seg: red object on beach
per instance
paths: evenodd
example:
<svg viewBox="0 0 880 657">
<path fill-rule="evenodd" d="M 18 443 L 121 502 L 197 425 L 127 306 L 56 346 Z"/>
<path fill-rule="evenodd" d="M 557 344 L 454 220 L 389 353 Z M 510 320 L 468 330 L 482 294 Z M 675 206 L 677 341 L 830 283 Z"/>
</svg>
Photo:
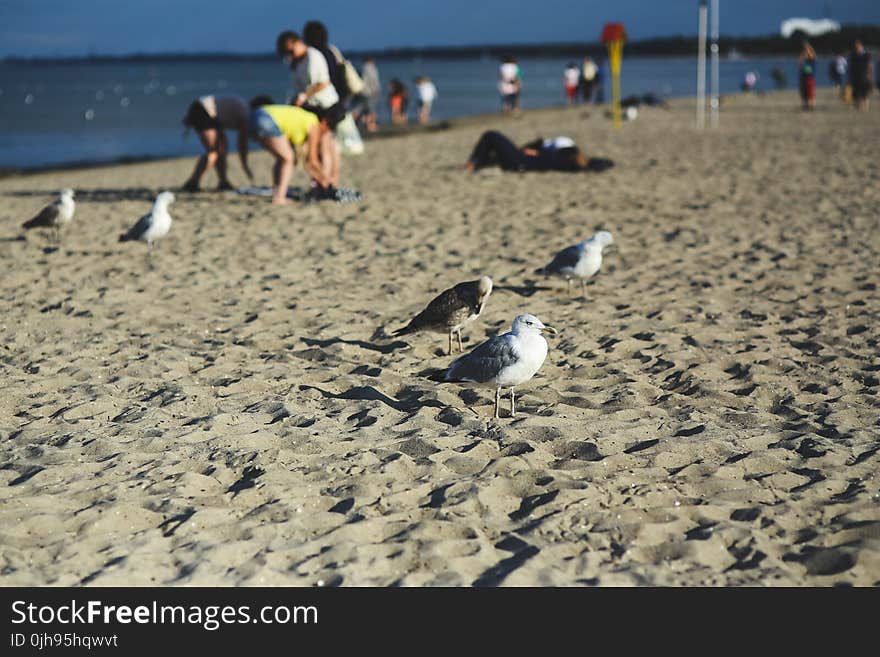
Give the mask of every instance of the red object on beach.
<svg viewBox="0 0 880 657">
<path fill-rule="evenodd" d="M 623 23 L 616 22 L 614 23 L 606 23 L 603 28 L 601 36 L 601 41 L 606 44 L 615 41 L 626 41 L 627 37 Z"/>
</svg>

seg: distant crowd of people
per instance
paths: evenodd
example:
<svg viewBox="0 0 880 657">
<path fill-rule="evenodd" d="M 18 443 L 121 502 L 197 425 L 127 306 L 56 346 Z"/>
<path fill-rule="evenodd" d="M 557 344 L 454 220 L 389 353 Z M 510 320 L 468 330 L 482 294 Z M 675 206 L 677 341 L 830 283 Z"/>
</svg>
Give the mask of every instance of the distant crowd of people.
<svg viewBox="0 0 880 657">
<path fill-rule="evenodd" d="M 874 87 L 880 88 L 880 70 L 876 70 L 871 54 L 860 40 L 855 40 L 848 53 L 839 53 L 829 62 L 828 77 L 834 87 L 838 89 L 842 100 L 857 110 L 867 110 L 870 96 Z M 816 90 L 818 69 L 817 62 L 818 58 L 814 48 L 809 42 L 804 42 L 797 61 L 798 89 L 804 111 L 816 109 Z M 746 92 L 753 92 L 757 90 L 759 75 L 754 71 L 746 71 L 740 88 Z M 776 90 L 786 89 L 787 77 L 784 70 L 779 66 L 775 66 L 770 73 Z"/>
<path fill-rule="evenodd" d="M 604 65 L 601 61 L 597 63 L 589 56 L 585 56 L 579 66 L 574 62 L 569 62 L 563 73 L 563 84 L 567 102 L 570 106 L 578 103 L 578 98 L 583 103 L 604 103 L 604 84 L 605 76 Z"/>
</svg>

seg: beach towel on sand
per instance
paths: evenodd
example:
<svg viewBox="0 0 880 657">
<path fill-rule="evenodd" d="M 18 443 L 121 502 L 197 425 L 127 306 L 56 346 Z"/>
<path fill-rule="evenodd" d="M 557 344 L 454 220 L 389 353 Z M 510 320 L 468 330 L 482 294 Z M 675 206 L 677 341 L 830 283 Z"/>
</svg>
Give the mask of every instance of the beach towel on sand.
<svg viewBox="0 0 880 657">
<path fill-rule="evenodd" d="M 309 202 L 326 201 L 333 201 L 339 203 L 353 203 L 358 202 L 363 198 L 358 190 L 351 188 L 338 188 L 327 192 L 318 188 L 307 190 L 301 187 L 289 187 L 287 193 L 287 197 L 293 200 Z M 236 193 L 242 195 L 271 197 L 273 192 L 271 187 L 241 187 L 236 189 Z"/>
</svg>

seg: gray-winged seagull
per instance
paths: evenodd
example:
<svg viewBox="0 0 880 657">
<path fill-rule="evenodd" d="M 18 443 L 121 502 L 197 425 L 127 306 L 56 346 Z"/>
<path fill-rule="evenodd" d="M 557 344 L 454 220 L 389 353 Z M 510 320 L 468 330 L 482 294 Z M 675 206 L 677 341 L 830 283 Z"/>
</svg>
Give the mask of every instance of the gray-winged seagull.
<svg viewBox="0 0 880 657">
<path fill-rule="evenodd" d="M 414 317 L 408 325 L 394 332 L 395 337 L 426 330 L 441 333 L 449 333 L 449 355 L 453 351 L 453 334 L 457 335 L 459 348 L 459 352 L 463 352 L 461 330 L 480 315 L 493 288 L 492 279 L 483 275 L 480 279 L 461 283 L 444 291 L 432 300 L 427 307 Z"/>
<path fill-rule="evenodd" d="M 22 228 L 29 230 L 35 228 L 47 228 L 54 229 L 56 241 L 60 242 L 62 228 L 72 221 L 75 212 L 74 191 L 68 187 L 60 191 L 59 199 L 46 206 L 33 218 L 22 224 Z"/>
<path fill-rule="evenodd" d="M 139 219 L 137 223 L 119 237 L 120 242 L 135 240 L 143 241 L 152 247 L 154 241 L 167 235 L 171 227 L 172 219 L 167 209 L 169 204 L 175 201 L 175 196 L 170 191 L 163 191 L 157 197 L 150 212 Z"/>
<path fill-rule="evenodd" d="M 530 380 L 542 366 L 548 353 L 548 345 L 542 334 L 545 330 L 555 334 L 555 329 L 542 323 L 537 317 L 529 314 L 522 314 L 515 318 L 510 332 L 490 338 L 468 353 L 460 357 L 451 364 L 445 374 L 444 380 L 450 382 L 468 383 L 495 387 L 495 399 L 494 416 L 498 419 L 501 394 L 502 388 L 510 388 L 510 401 L 511 417 L 515 416 L 514 387 Z"/>
<path fill-rule="evenodd" d="M 568 283 L 569 295 L 571 291 L 571 283 L 573 278 L 579 278 L 582 286 L 582 294 L 585 294 L 585 288 L 586 280 L 594 276 L 601 268 L 604 248 L 614 243 L 611 233 L 606 231 L 599 231 L 590 238 L 579 243 L 568 247 L 557 253 L 551 262 L 535 272 L 540 274 L 558 276 L 566 279 Z"/>
</svg>

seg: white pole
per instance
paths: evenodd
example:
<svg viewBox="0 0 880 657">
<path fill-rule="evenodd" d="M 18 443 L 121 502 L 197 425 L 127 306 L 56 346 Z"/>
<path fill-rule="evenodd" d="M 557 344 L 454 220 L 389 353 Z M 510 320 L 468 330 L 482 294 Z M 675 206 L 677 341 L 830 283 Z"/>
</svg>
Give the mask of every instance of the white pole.
<svg viewBox="0 0 880 657">
<path fill-rule="evenodd" d="M 706 0 L 700 0 L 699 6 L 698 27 L 697 80 L 697 91 L 696 124 L 699 129 L 704 128 L 705 122 L 705 101 L 706 79 L 706 43 L 707 21 L 707 7 Z"/>
<path fill-rule="evenodd" d="M 717 127 L 719 120 L 719 47 L 718 43 L 719 35 L 719 0 L 712 0 L 711 19 L 712 24 L 711 31 L 711 83 L 710 106 L 710 121 L 712 127 Z"/>
</svg>

